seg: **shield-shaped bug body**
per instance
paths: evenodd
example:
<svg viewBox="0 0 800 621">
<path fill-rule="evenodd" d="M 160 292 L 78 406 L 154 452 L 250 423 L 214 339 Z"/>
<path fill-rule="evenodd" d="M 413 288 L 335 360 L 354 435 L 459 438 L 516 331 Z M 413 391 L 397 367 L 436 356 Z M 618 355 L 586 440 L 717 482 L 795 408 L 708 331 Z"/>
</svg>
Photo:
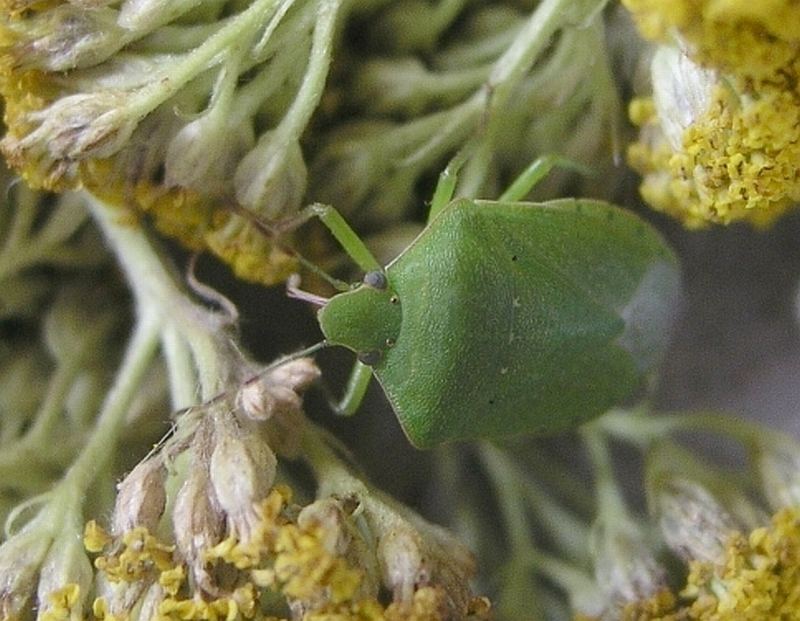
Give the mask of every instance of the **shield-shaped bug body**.
<svg viewBox="0 0 800 621">
<path fill-rule="evenodd" d="M 410 441 L 420 448 L 454 440 L 549 433 L 578 425 L 630 396 L 654 368 L 666 347 L 680 282 L 676 257 L 655 230 L 631 213 L 599 201 L 565 199 L 543 203 L 506 202 L 459 199 L 445 206 L 419 235 L 385 270 L 371 270 L 360 287 L 332 297 L 317 315 L 327 343 L 351 348 L 377 377 Z"/>
</svg>

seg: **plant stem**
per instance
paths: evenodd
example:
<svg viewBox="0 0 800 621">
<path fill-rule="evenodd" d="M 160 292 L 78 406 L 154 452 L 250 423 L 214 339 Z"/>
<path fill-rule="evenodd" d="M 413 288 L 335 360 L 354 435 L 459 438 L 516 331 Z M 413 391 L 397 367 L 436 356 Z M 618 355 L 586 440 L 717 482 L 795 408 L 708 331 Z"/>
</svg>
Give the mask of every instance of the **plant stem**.
<svg viewBox="0 0 800 621">
<path fill-rule="evenodd" d="M 114 383 L 107 395 L 96 424 L 88 441 L 60 484 L 66 495 L 73 502 L 79 503 L 99 471 L 108 467 L 110 458 L 113 454 L 129 408 L 139 388 L 156 355 L 160 337 L 161 320 L 153 313 L 148 313 L 139 318 Z"/>
<path fill-rule="evenodd" d="M 134 293 L 138 313 L 141 317 L 151 311 L 160 319 L 160 330 L 174 329 L 181 336 L 192 352 L 199 380 L 202 400 L 207 400 L 220 393 L 230 380 L 231 366 L 221 359 L 221 352 L 229 350 L 229 343 L 221 332 L 225 320 L 198 306 L 188 299 L 163 261 L 137 223 L 131 224 L 114 208 L 101 204 L 97 199 L 89 198 L 89 203 L 91 211 L 111 245 Z"/>
<path fill-rule="evenodd" d="M 641 446 L 679 431 L 704 431 L 735 439 L 747 447 L 751 447 L 755 444 L 764 442 L 767 437 L 775 441 L 781 441 L 781 434 L 751 422 L 727 416 L 721 413 L 704 411 L 690 412 L 665 413 L 654 415 L 648 412 L 633 412 L 622 410 L 611 410 L 596 422 L 602 430 L 616 437 Z"/>
<path fill-rule="evenodd" d="M 508 545 L 512 556 L 523 555 L 534 548 L 530 532 L 530 528 L 518 480 L 511 469 L 507 459 L 500 451 L 490 444 L 484 442 L 480 448 L 480 455 L 486 467 L 487 472 L 492 480 L 505 523 L 508 539 Z"/>
</svg>

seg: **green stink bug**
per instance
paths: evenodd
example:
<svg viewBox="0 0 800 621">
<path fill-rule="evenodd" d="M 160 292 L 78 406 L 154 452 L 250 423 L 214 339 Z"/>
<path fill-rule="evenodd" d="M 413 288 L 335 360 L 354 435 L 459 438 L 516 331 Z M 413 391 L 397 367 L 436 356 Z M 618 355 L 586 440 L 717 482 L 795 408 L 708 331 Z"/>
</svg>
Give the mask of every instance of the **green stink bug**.
<svg viewBox="0 0 800 621">
<path fill-rule="evenodd" d="M 430 222 L 414 241 L 384 269 L 335 210 L 320 205 L 312 208 L 366 274 L 362 283 L 325 301 L 317 316 L 327 344 L 348 347 L 359 357 L 341 409 L 354 412 L 372 375 L 376 376 L 410 441 L 421 449 L 452 440 L 548 433 L 575 426 L 630 396 L 658 361 L 665 348 L 679 286 L 677 259 L 658 233 L 632 213 L 600 201 L 567 199 L 538 204 L 516 201 L 553 162 L 537 162 L 522 182 L 516 183 L 497 201 L 458 199 L 450 202 L 448 189 L 435 195 Z"/>
</svg>

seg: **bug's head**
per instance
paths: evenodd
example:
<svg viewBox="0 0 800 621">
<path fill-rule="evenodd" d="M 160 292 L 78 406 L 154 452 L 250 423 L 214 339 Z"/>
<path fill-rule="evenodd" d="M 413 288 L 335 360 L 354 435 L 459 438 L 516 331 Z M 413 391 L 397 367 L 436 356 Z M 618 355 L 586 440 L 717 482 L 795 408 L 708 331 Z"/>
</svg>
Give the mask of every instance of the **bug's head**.
<svg viewBox="0 0 800 621">
<path fill-rule="evenodd" d="M 379 363 L 385 352 L 394 345 L 399 334 L 402 317 L 399 299 L 389 283 L 385 273 L 381 271 L 373 271 L 366 274 L 362 283 L 353 290 L 333 296 L 317 314 L 321 329 L 327 341 L 331 344 L 344 346 L 356 352 L 362 362 L 371 366 Z"/>
</svg>

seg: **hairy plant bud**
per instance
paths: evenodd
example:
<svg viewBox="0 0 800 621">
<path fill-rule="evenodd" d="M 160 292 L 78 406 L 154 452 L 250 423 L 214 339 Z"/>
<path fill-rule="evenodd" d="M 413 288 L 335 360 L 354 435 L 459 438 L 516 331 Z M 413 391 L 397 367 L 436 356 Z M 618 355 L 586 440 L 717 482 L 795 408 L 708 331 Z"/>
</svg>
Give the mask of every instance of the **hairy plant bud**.
<svg viewBox="0 0 800 621">
<path fill-rule="evenodd" d="M 165 482 L 167 473 L 165 468 L 159 459 L 148 459 L 138 464 L 117 486 L 117 496 L 114 511 L 112 517 L 112 533 L 117 536 L 138 526 L 142 526 L 151 532 L 155 532 L 165 507 L 166 501 Z"/>
<path fill-rule="evenodd" d="M 247 540 L 259 519 L 255 509 L 256 503 L 266 497 L 274 480 L 277 464 L 277 458 L 264 440 L 255 434 L 239 433 L 235 430 L 224 428 L 218 430 L 214 437 L 214 446 L 210 462 L 210 479 L 216 497 L 222 510 L 226 516 L 229 528 L 240 539 Z"/>
</svg>

